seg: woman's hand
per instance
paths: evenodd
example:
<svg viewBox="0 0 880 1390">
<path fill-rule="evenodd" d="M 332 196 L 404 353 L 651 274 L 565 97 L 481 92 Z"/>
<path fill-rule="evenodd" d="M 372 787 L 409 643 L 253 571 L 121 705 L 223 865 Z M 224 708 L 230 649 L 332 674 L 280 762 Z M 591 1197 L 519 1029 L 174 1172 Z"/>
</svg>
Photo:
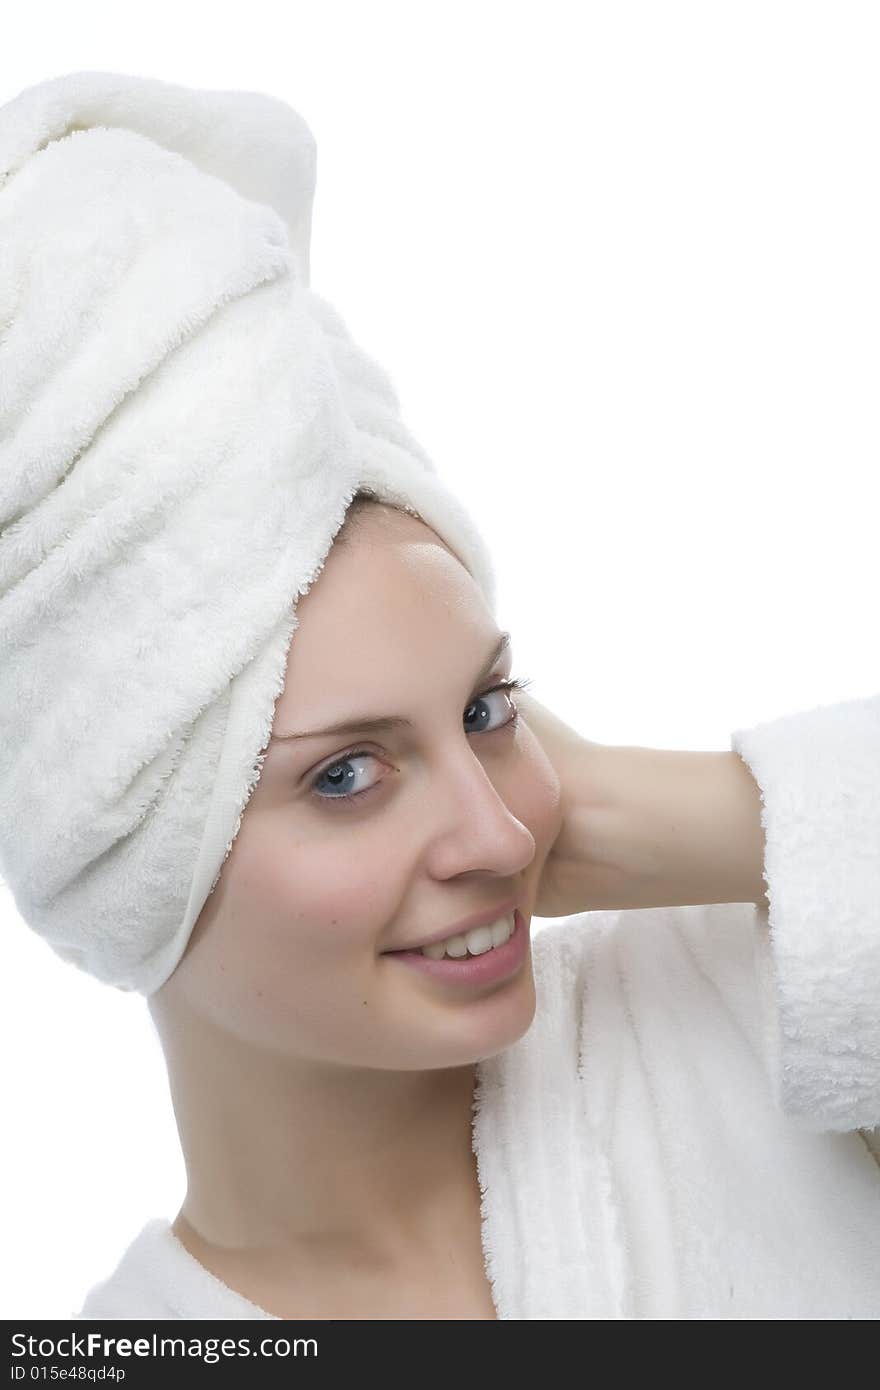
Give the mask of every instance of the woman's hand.
<svg viewBox="0 0 880 1390">
<path fill-rule="evenodd" d="M 586 910 L 599 904 L 591 900 L 601 896 L 599 885 L 599 866 L 590 863 L 591 840 L 588 810 L 590 801 L 589 751 L 599 747 L 579 734 L 528 693 L 520 691 L 515 695 L 520 716 L 540 743 L 557 776 L 560 786 L 562 827 L 546 858 L 538 884 L 533 913 L 541 917 L 561 917 Z"/>
<path fill-rule="evenodd" d="M 766 908 L 763 874 L 765 845 L 759 789 L 745 762 L 734 752 L 700 752 L 603 745 L 584 738 L 528 693 L 519 692 L 516 699 L 524 722 L 540 742 L 560 781 L 562 827 L 548 854 L 538 882 L 533 910 L 536 916 L 561 917 L 585 911 L 724 902 L 752 902 Z"/>
</svg>

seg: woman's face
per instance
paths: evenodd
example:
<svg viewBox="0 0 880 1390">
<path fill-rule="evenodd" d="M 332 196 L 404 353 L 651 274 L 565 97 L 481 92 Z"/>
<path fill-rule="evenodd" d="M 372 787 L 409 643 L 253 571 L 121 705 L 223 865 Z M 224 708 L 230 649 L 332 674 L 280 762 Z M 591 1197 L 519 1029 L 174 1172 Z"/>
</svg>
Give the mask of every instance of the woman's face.
<svg viewBox="0 0 880 1390">
<path fill-rule="evenodd" d="M 418 943 L 468 916 L 516 901 L 528 926 L 536 881 L 560 825 L 560 785 L 549 761 L 524 723 L 510 725 L 516 697 L 497 690 L 464 715 L 479 697 L 512 674 L 510 649 L 478 680 L 499 631 L 474 580 L 426 524 L 394 508 L 375 504 L 365 508 L 346 545 L 333 546 L 317 579 L 298 605 L 298 617 L 264 766 L 213 894 L 207 900 L 180 963 L 154 999 L 176 1014 L 192 1011 L 243 1040 L 297 1060 L 371 1068 L 409 1070 L 461 1066 L 493 1055 L 517 1040 L 533 1021 L 535 998 L 530 950 L 514 978 L 479 988 L 439 982 L 384 952 Z M 362 716 L 402 716 L 410 724 L 387 730 L 277 740 Z"/>
</svg>

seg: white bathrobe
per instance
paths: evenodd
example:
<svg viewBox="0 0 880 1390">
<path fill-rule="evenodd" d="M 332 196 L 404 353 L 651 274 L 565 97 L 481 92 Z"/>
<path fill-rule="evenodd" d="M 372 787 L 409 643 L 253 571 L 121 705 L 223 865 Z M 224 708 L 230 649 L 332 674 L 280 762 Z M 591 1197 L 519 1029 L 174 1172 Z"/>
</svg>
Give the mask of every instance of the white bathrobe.
<svg viewBox="0 0 880 1390">
<path fill-rule="evenodd" d="M 880 700 L 879 696 L 796 713 L 733 734 L 730 745 L 746 761 L 761 791 L 769 910 L 734 904 L 581 913 L 541 929 L 531 942 L 538 1008 L 530 1030 L 506 1051 L 476 1066 L 473 1135 L 481 1188 L 483 1254 L 498 1316 L 503 1319 L 880 1319 Z M 248 1319 L 273 1318 L 210 1274 L 176 1239 L 166 1218 L 153 1218 L 141 1229 L 109 1276 L 90 1290 L 77 1319 Z"/>
</svg>

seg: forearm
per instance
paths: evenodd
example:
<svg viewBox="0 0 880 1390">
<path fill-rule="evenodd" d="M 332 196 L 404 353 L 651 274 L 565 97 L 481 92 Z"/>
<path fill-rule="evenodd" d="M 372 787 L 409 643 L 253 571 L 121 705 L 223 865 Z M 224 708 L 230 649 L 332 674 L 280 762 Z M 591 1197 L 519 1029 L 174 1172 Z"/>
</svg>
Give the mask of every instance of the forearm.
<svg viewBox="0 0 880 1390">
<path fill-rule="evenodd" d="M 764 876 L 764 846 L 759 789 L 746 764 L 736 753 L 665 750 L 591 743 L 585 748 L 585 797 L 578 811 L 587 846 L 586 880 L 591 908 L 633 908 L 721 902 L 754 902 L 766 907 Z"/>
</svg>

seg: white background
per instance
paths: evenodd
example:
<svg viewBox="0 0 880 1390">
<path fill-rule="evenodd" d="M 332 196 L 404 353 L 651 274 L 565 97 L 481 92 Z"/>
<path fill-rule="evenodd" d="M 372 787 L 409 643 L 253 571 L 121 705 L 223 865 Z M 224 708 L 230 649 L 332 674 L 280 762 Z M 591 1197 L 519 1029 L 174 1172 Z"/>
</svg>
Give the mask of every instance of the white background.
<svg viewBox="0 0 880 1390">
<path fill-rule="evenodd" d="M 593 740 L 674 748 L 728 749 L 733 729 L 813 706 L 877 692 L 878 326 L 880 322 L 880 17 L 876 5 L 834 2 L 560 3 L 341 3 L 153 4 L 133 9 L 79 0 L 76 5 L 15 6 L 5 18 L 0 101 L 43 79 L 80 69 L 114 70 L 201 87 L 260 89 L 286 100 L 304 115 L 319 142 L 310 283 L 339 309 L 355 339 L 392 373 L 407 422 L 486 535 L 499 572 L 499 619 L 514 635 L 514 674 L 533 677 L 532 693 Z M 0 1265 L 0 1317 L 69 1317 L 151 1215 L 175 1216 L 186 1188 L 161 1053 L 143 998 L 114 991 L 61 962 L 19 919 L 8 889 L 0 889 L 3 1261 Z"/>
</svg>

